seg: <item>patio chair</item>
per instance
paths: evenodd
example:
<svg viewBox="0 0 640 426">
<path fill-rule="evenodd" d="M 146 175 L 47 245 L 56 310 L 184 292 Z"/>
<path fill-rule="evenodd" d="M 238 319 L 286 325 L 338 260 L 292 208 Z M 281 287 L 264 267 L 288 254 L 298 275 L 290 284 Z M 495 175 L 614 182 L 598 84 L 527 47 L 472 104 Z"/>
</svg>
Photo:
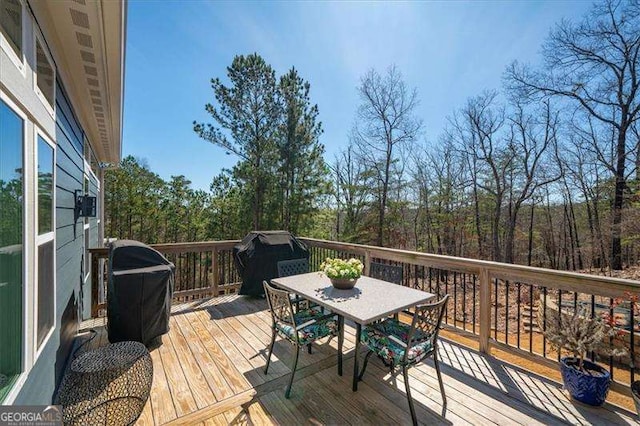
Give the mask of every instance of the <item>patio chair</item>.
<svg viewBox="0 0 640 426">
<path fill-rule="evenodd" d="M 392 372 L 396 366 L 402 367 L 407 397 L 413 424 L 417 424 L 416 417 L 409 382 L 408 369 L 429 356 L 433 358 L 444 406 L 446 407 L 446 398 L 437 356 L 437 340 L 445 308 L 450 295 L 446 295 L 436 303 L 422 305 L 415 307 L 413 312 L 405 312 L 413 317 L 411 325 L 389 318 L 377 323 L 364 327 L 361 333 L 361 342 L 369 348 L 358 379 L 362 379 L 370 356 L 375 353 Z"/>
<path fill-rule="evenodd" d="M 283 277 L 301 274 L 308 273 L 309 271 L 309 260 L 306 258 L 300 258 L 298 259 L 294 259 L 281 261 L 277 262 L 278 276 Z"/>
<path fill-rule="evenodd" d="M 272 338 L 268 350 L 267 362 L 264 371 L 267 375 L 276 336 L 279 335 L 295 346 L 295 355 L 293 364 L 291 368 L 291 376 L 284 397 L 289 398 L 299 356 L 300 348 L 310 344 L 322 338 L 330 336 L 336 336 L 340 333 L 338 320 L 335 314 L 325 314 L 316 308 L 301 310 L 294 313 L 289 293 L 284 290 L 277 289 L 264 281 L 263 284 L 272 319 Z M 342 352 L 338 350 L 338 364 L 341 365 Z"/>
<path fill-rule="evenodd" d="M 386 281 L 395 284 L 402 285 L 403 281 L 403 270 L 402 266 L 389 265 L 375 262 L 370 262 L 369 275 L 370 277 Z M 397 321 L 398 315 L 397 313 L 393 315 Z"/>
<path fill-rule="evenodd" d="M 396 284 L 401 285 L 403 281 L 403 270 L 402 266 L 389 265 L 375 262 L 370 262 L 370 268 L 369 275 L 370 277 L 379 279 Z"/>
<path fill-rule="evenodd" d="M 305 258 L 286 260 L 277 262 L 278 276 L 283 277 L 307 273 L 309 272 L 309 261 Z M 302 309 L 308 309 L 317 305 L 313 304 L 300 296 L 295 294 L 290 294 L 291 300 L 296 312 Z M 312 348 L 311 343 L 307 345 L 309 355 L 312 353 Z"/>
<path fill-rule="evenodd" d="M 278 274 L 279 277 L 284 277 L 308 273 L 310 268 L 308 259 L 304 258 L 296 259 L 281 261 L 277 262 Z M 303 309 L 307 309 L 315 305 L 298 295 L 292 294 L 292 301 L 295 305 L 296 310 L 302 308 Z"/>
</svg>

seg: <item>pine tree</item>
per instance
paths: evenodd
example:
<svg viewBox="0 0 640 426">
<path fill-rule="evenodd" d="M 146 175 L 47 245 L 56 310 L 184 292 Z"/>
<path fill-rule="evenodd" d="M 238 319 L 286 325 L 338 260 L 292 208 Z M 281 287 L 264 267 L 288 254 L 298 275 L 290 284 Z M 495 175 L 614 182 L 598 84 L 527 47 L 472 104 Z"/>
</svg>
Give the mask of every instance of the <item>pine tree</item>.
<svg viewBox="0 0 640 426">
<path fill-rule="evenodd" d="M 328 183 L 326 178 L 328 170 L 323 158 L 324 147 L 318 140 L 323 131 L 321 123 L 318 119 L 318 106 L 310 104 L 310 84 L 302 79 L 295 68 L 292 69 L 280 79 L 279 88 L 283 106 L 283 118 L 280 125 L 278 146 L 280 159 L 279 172 L 281 224 L 284 229 L 297 233 L 308 225 L 313 212 L 317 210 L 318 199 L 328 192 Z"/>
<path fill-rule="evenodd" d="M 194 131 L 202 138 L 239 157 L 242 164 L 235 176 L 243 182 L 244 191 L 252 195 L 253 228 L 257 230 L 262 229 L 264 225 L 265 206 L 277 153 L 275 139 L 281 112 L 281 108 L 278 98 L 277 83 L 274 70 L 256 53 L 247 56 L 240 55 L 235 57 L 231 66 L 227 68 L 227 75 L 231 85 L 226 85 L 218 78 L 212 79 L 211 84 L 217 105 L 208 104 L 204 107 L 214 120 L 215 124 L 194 123 Z"/>
</svg>

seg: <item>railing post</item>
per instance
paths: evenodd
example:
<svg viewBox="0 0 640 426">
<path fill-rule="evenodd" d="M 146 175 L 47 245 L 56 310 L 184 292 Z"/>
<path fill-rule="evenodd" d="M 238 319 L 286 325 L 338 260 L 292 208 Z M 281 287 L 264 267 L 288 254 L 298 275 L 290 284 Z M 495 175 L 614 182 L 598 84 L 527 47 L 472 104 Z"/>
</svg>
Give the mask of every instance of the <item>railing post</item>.
<svg viewBox="0 0 640 426">
<path fill-rule="evenodd" d="M 218 296 L 219 271 L 218 264 L 218 249 L 219 248 L 215 247 L 212 252 L 212 268 L 213 272 L 212 276 L 213 282 L 213 296 L 216 297 Z"/>
<path fill-rule="evenodd" d="M 366 250 L 365 253 L 364 271 L 364 275 L 369 275 L 371 260 L 371 255 L 369 250 Z"/>
<path fill-rule="evenodd" d="M 480 329 L 479 332 L 479 348 L 480 352 L 490 355 L 490 347 L 489 343 L 491 320 L 491 291 L 489 270 L 485 267 L 480 269 L 479 280 L 480 289 L 479 290 L 480 303 L 479 324 Z"/>
</svg>

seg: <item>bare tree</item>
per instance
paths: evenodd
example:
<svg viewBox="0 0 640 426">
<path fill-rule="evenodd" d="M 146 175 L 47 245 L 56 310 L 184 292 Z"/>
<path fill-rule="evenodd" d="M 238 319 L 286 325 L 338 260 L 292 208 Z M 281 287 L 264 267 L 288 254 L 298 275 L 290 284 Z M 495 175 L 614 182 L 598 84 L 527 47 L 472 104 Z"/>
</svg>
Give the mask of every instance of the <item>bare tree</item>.
<svg viewBox="0 0 640 426">
<path fill-rule="evenodd" d="M 350 142 L 346 149 L 337 155 L 331 168 L 335 175 L 336 180 L 334 193 L 336 198 L 338 212 L 344 211 L 344 218 L 342 222 L 342 229 L 340 233 L 341 222 L 339 216 L 337 225 L 338 229 L 338 237 L 345 241 L 359 241 L 360 228 L 362 224 L 366 211 L 366 207 L 371 196 L 371 192 L 362 163 L 355 158 L 353 145 Z"/>
<path fill-rule="evenodd" d="M 459 235 L 465 212 L 465 195 L 463 189 L 466 185 L 464 173 L 461 173 L 460 160 L 450 140 L 444 135 L 436 146 L 415 152 L 411 174 L 414 187 L 418 188 L 418 194 L 416 218 L 416 235 L 417 247 L 440 254 L 460 256 L 464 251 L 463 240 Z"/>
<path fill-rule="evenodd" d="M 411 172 L 410 170 L 411 182 L 411 186 L 415 193 L 414 237 L 416 250 L 434 253 L 437 249 L 434 243 L 437 239 L 435 236 L 439 231 L 436 226 L 433 211 L 438 195 L 438 184 L 434 164 L 441 166 L 440 161 L 434 161 L 439 155 L 430 151 L 427 143 L 421 149 L 417 150 L 412 153 Z"/>
<path fill-rule="evenodd" d="M 568 139 L 568 143 L 563 146 L 563 155 L 559 158 L 561 167 L 564 172 L 563 177 L 565 184 L 566 192 L 571 187 L 576 189 L 579 197 L 584 199 L 589 233 L 590 255 L 590 267 L 605 268 L 608 264 L 601 222 L 601 210 L 604 198 L 603 190 L 606 186 L 603 177 L 605 173 L 604 167 L 592 149 L 593 137 L 573 126 L 569 128 L 571 133 Z"/>
<path fill-rule="evenodd" d="M 354 129 L 355 140 L 358 146 L 361 160 L 375 175 L 376 205 L 378 214 L 376 243 L 381 247 L 384 243 L 385 215 L 392 181 L 399 156 L 402 147 L 414 143 L 422 127 L 422 122 L 413 115 L 418 104 L 417 92 L 407 88 L 398 69 L 394 66 L 390 66 L 383 75 L 372 69 L 363 76 L 358 89 L 361 100 Z"/>
<path fill-rule="evenodd" d="M 552 111 L 549 101 L 545 101 L 539 111 L 533 113 L 526 113 L 522 104 L 516 103 L 513 107 L 513 113 L 509 115 L 509 139 L 508 148 L 512 153 L 513 161 L 508 185 L 509 189 L 508 222 L 506 229 L 504 261 L 510 263 L 514 263 L 514 241 L 518 215 L 524 203 L 531 199 L 538 189 L 558 180 L 561 176 L 558 170 L 554 170 L 549 166 L 557 162 L 544 160 L 557 158 L 557 144 L 556 137 L 559 121 L 557 112 Z"/>
<path fill-rule="evenodd" d="M 514 154 L 509 148 L 501 133 L 505 122 L 504 111 L 497 103 L 497 91 L 487 91 L 481 95 L 469 99 L 465 107 L 459 111 L 453 122 L 457 135 L 456 139 L 457 148 L 463 155 L 470 171 L 474 189 L 475 220 L 476 232 L 481 233 L 480 219 L 479 192 L 487 194 L 491 197 L 493 208 L 491 215 L 491 259 L 498 261 L 502 260 L 500 233 L 503 211 L 504 200 L 508 190 L 508 184 L 507 179 L 509 170 L 512 166 Z M 480 249 L 482 240 L 479 236 L 478 244 Z"/>
<path fill-rule="evenodd" d="M 615 135 L 610 157 L 599 141 L 595 141 L 593 148 L 601 153 L 601 160 L 605 160 L 615 180 L 611 220 L 611 269 L 622 269 L 621 228 L 624 196 L 628 163 L 635 164 L 636 156 L 629 157 L 629 150 L 636 145 L 628 140 L 629 130 L 640 116 L 640 81 L 638 73 L 640 58 L 640 3 L 636 0 L 625 2 L 618 0 L 608 0 L 602 4 L 595 5 L 585 20 L 577 24 L 565 19 L 552 31 L 543 47 L 545 63 L 544 70 L 536 70 L 514 63 L 508 69 L 506 75 L 508 84 L 521 96 L 553 96 L 566 100 Z"/>
</svg>

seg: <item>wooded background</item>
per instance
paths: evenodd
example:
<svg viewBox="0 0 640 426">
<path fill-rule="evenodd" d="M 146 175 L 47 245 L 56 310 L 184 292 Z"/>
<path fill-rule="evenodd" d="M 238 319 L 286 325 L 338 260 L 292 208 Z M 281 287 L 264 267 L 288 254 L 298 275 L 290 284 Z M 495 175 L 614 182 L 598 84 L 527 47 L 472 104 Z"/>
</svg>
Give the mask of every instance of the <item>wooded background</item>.
<svg viewBox="0 0 640 426">
<path fill-rule="evenodd" d="M 196 134 L 238 158 L 237 165 L 214 176 L 209 191 L 193 190 L 186 176 L 173 176 L 167 182 L 150 170 L 143 159 L 125 157 L 118 168 L 107 171 L 105 184 L 106 236 L 137 239 L 148 243 L 238 239 L 251 230 L 286 229 L 298 235 L 569 270 L 619 269 L 638 264 L 640 229 L 640 150 L 639 103 L 640 9 L 638 1 L 608 1 L 595 5 L 582 22 L 561 21 L 550 32 L 542 48 L 543 65 L 537 69 L 514 61 L 504 72 L 503 85 L 474 95 L 449 116 L 448 124 L 436 140 L 425 140 L 423 120 L 414 112 L 421 98 L 415 89 L 407 86 L 397 66 L 366 72 L 357 88 L 361 100 L 341 153 L 332 159 L 324 158 L 319 107 L 311 102 L 311 87 L 294 68 L 278 78 L 270 65 L 257 54 L 235 56 L 225 79 L 211 79 L 214 102 L 205 106 L 213 122 L 193 124 Z"/>
</svg>

